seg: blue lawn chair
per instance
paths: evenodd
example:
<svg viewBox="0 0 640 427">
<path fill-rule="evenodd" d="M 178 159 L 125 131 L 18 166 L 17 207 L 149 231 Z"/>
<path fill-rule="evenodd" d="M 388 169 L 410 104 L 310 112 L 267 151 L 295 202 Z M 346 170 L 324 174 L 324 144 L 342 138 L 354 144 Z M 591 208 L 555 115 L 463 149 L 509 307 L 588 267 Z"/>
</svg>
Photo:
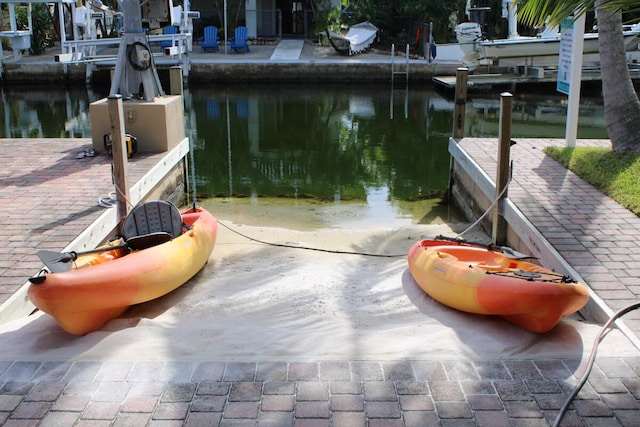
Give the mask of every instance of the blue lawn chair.
<svg viewBox="0 0 640 427">
<path fill-rule="evenodd" d="M 234 51 L 245 52 L 249 52 L 249 47 L 247 43 L 247 27 L 243 26 L 240 26 L 235 28 L 235 37 L 229 39 L 230 44 L 230 48 Z"/>
<path fill-rule="evenodd" d="M 203 41 L 201 45 L 201 51 L 203 52 L 207 50 L 213 50 L 214 52 L 218 52 L 218 28 L 214 26 L 208 26 L 204 28 L 204 36 Z"/>
<path fill-rule="evenodd" d="M 174 26 L 167 26 L 163 28 L 163 33 L 164 35 L 177 34 L 178 32 L 178 27 Z M 160 45 L 161 49 L 169 48 L 173 46 L 173 42 L 172 40 L 168 40 L 166 41 L 162 41 Z"/>
</svg>

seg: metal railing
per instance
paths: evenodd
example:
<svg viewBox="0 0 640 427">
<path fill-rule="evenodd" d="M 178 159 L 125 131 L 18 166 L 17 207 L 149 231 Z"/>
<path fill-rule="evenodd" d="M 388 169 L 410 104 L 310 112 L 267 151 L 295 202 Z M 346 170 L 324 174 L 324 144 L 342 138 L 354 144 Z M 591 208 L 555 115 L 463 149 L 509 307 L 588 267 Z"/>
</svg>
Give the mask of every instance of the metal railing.
<svg viewBox="0 0 640 427">
<path fill-rule="evenodd" d="M 405 67 L 396 68 L 395 58 L 396 60 L 395 44 L 392 44 L 391 51 L 391 80 L 393 83 L 395 74 L 405 74 L 407 82 L 409 78 L 409 44 L 406 44 L 405 55 Z"/>
<path fill-rule="evenodd" d="M 117 52 L 111 52 L 106 55 L 99 55 L 98 52 L 110 49 L 117 49 L 121 45 L 122 38 L 118 37 L 116 38 L 108 38 L 84 40 L 74 40 L 62 42 L 62 51 L 65 53 L 57 58 L 58 62 L 96 62 L 113 60 L 117 57 Z M 150 45 L 157 44 L 161 44 L 162 42 L 171 41 L 171 45 L 179 47 L 180 54 L 190 52 L 192 33 L 180 33 L 178 34 L 168 34 L 150 35 L 146 37 Z M 165 55 L 164 51 L 153 56 Z"/>
</svg>

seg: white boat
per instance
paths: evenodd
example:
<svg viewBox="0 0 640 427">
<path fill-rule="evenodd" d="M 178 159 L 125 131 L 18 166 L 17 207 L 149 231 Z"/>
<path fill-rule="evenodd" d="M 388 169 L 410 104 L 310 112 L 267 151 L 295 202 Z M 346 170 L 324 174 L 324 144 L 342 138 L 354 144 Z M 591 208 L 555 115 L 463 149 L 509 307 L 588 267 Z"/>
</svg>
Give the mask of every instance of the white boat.
<svg viewBox="0 0 640 427">
<path fill-rule="evenodd" d="M 377 34 L 378 28 L 370 22 L 366 21 L 361 23 L 353 25 L 349 28 L 348 32 L 344 35 L 332 32 L 327 29 L 325 31 L 328 40 L 337 52 L 344 55 L 354 55 L 367 50 L 374 41 Z"/>
<path fill-rule="evenodd" d="M 543 31 L 536 36 L 521 36 L 517 33 L 516 18 L 516 7 L 511 0 L 503 0 L 503 16 L 509 20 L 509 34 L 507 39 L 490 40 L 482 30 L 483 22 L 465 22 L 456 26 L 456 38 L 464 54 L 463 62 L 471 71 L 482 63 L 494 64 L 501 59 L 512 58 L 529 58 L 545 56 L 558 56 L 561 38 L 561 34 L 557 28 L 546 27 Z M 625 26 L 623 34 L 627 51 L 638 51 L 638 45 L 640 41 L 640 22 L 633 25 Z M 585 33 L 583 54 L 598 54 L 599 45 L 598 40 L 598 33 Z M 476 8 L 475 9 L 486 13 L 489 8 Z M 473 14 L 474 8 L 470 8 L 469 12 Z"/>
</svg>

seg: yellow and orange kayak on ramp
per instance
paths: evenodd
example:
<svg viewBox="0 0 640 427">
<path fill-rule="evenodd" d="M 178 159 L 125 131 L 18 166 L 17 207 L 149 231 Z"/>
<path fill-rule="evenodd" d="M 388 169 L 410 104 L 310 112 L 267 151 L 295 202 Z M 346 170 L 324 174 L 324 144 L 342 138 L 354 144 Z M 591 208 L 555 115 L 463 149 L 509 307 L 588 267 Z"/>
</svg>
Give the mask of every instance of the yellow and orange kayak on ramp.
<svg viewBox="0 0 640 427">
<path fill-rule="evenodd" d="M 78 256 L 70 270 L 52 273 L 30 279 L 32 283 L 28 291 L 28 297 L 37 308 L 51 315 L 63 329 L 73 334 L 82 335 L 99 329 L 109 321 L 121 315 L 130 306 L 160 297 L 183 285 L 205 266 L 214 247 L 217 234 L 217 221 L 207 210 L 194 207 L 179 212 L 187 231 L 169 241 L 141 250 L 129 252 L 116 242 L 112 250 Z"/>
<path fill-rule="evenodd" d="M 586 305 L 589 299 L 588 289 L 582 284 L 538 265 L 518 259 L 510 258 L 501 251 L 466 243 L 436 238 L 420 240 L 412 246 L 408 254 L 408 263 L 411 274 L 419 286 L 436 301 L 455 309 L 471 313 L 500 316 L 511 323 L 532 332 L 540 333 L 549 331 L 563 318 L 576 312 Z"/>
</svg>

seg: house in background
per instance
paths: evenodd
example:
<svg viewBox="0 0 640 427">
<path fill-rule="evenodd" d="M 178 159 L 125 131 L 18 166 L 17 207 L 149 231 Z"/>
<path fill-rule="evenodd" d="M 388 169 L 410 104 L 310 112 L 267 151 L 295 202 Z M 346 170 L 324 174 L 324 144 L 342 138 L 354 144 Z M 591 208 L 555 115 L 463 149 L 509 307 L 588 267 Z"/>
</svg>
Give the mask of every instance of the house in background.
<svg viewBox="0 0 640 427">
<path fill-rule="evenodd" d="M 249 38 L 310 38 L 316 35 L 312 34 L 315 27 L 314 18 L 310 4 L 312 0 L 245 0 L 239 13 L 236 1 L 230 0 L 227 9 L 229 30 L 228 37 L 232 37 L 232 30 L 238 25 L 247 25 Z M 223 10 L 216 10 L 213 2 L 206 0 L 191 0 L 191 9 L 200 11 L 200 26 L 215 25 L 223 31 L 224 23 Z M 326 2 L 330 8 L 340 8 L 340 0 L 331 0 Z"/>
</svg>

